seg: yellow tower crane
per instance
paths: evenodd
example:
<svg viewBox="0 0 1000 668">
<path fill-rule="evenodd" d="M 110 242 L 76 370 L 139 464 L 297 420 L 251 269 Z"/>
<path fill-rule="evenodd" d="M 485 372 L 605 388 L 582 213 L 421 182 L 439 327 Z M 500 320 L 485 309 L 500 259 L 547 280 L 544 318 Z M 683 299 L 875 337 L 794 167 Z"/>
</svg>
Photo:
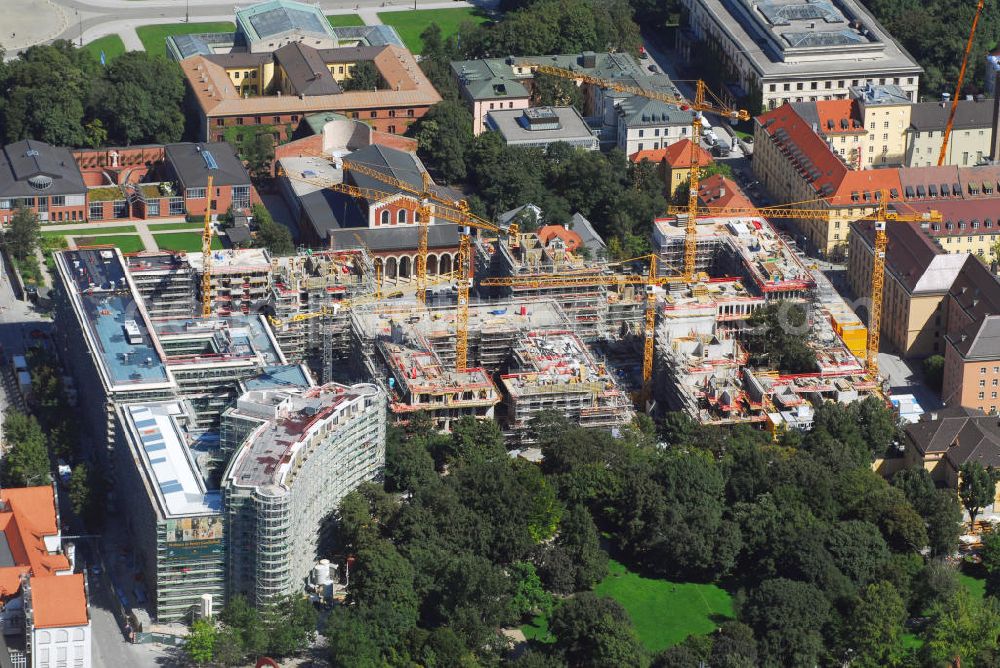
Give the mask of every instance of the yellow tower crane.
<svg viewBox="0 0 1000 668">
<path fill-rule="evenodd" d="M 750 115 L 747 110 L 733 108 L 709 91 L 702 80 L 695 81 L 695 99 L 691 101 L 645 88 L 585 74 L 572 70 L 546 65 L 527 65 L 536 72 L 567 79 L 615 91 L 644 97 L 677 106 L 682 110 L 692 112 L 692 129 L 690 159 L 691 163 L 689 180 L 688 215 L 685 240 L 684 276 L 689 282 L 693 279 L 695 272 L 697 241 L 696 215 L 700 176 L 700 141 L 702 125 L 702 112 L 715 113 L 726 117 L 732 122 L 750 120 Z"/>
<path fill-rule="evenodd" d="M 211 216 L 213 192 L 213 175 L 210 174 L 207 179 L 206 194 L 206 200 L 202 241 L 202 249 L 203 269 L 201 290 L 202 294 L 202 317 L 208 318 L 211 314 L 212 302 L 211 276 L 212 268 L 212 257 L 211 253 L 212 237 L 212 229 Z"/>
<path fill-rule="evenodd" d="M 887 222 L 940 222 L 942 218 L 938 211 L 916 214 L 903 214 L 892 208 L 889 193 L 881 190 L 875 204 L 875 211 L 858 219 L 873 220 L 875 224 L 874 254 L 872 272 L 865 366 L 869 374 L 874 378 L 878 373 L 878 356 L 884 283 L 885 255 L 887 245 L 886 226 Z M 774 206 L 760 208 L 742 207 L 719 209 L 700 207 L 695 209 L 697 217 L 755 217 L 812 220 L 830 220 L 831 209 L 811 209 Z M 690 209 L 682 207 L 668 207 L 668 214 L 689 213 Z"/>
<path fill-rule="evenodd" d="M 464 201 L 450 202 L 435 195 L 436 205 L 434 212 L 435 217 L 464 226 L 460 234 L 458 268 L 456 279 L 458 294 L 458 307 L 456 321 L 456 370 L 463 371 L 468 367 L 467 356 L 469 291 L 472 271 L 472 254 L 469 228 L 507 235 L 517 244 L 519 228 L 515 222 L 504 228 L 471 213 Z M 396 193 L 338 183 L 329 183 L 286 175 L 290 178 L 303 181 L 357 198 L 372 201 L 382 200 L 392 196 Z M 428 282 L 426 276 L 426 222 L 430 217 L 430 210 L 426 199 L 422 199 L 415 205 L 423 241 L 418 251 L 417 267 L 424 267 L 425 274 L 423 282 L 418 282 L 418 302 L 425 303 L 420 293 L 421 287 L 425 290 Z M 371 170 L 373 178 L 384 178 L 389 185 L 396 185 L 401 182 L 376 170 Z M 419 261 L 421 254 L 425 260 Z"/>
</svg>

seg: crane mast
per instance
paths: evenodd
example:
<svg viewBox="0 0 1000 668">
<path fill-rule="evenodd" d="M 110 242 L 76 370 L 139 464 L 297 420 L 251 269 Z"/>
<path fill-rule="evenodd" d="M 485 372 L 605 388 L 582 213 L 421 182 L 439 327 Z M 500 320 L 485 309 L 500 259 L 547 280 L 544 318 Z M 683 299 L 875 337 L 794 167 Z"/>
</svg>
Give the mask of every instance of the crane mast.
<svg viewBox="0 0 1000 668">
<path fill-rule="evenodd" d="M 202 317 L 210 317 L 212 304 L 211 276 L 212 272 L 212 259 L 211 255 L 212 235 L 211 217 L 213 190 L 213 175 L 210 174 L 207 179 L 204 224 L 202 239 L 202 250 L 203 268 L 201 289 L 202 303 Z"/>
</svg>

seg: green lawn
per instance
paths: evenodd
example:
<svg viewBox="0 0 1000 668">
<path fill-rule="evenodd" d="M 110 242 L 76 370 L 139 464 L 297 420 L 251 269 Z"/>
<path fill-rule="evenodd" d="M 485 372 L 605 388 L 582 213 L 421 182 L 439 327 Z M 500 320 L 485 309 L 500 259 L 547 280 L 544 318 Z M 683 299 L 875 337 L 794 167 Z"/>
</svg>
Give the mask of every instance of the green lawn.
<svg viewBox="0 0 1000 668">
<path fill-rule="evenodd" d="M 117 246 L 124 253 L 131 253 L 145 250 L 145 246 L 138 235 L 112 235 L 108 236 L 75 237 L 76 246 L 86 246 L 109 245 Z"/>
<path fill-rule="evenodd" d="M 184 222 L 180 223 L 174 222 L 172 223 L 149 223 L 149 229 L 155 233 L 171 230 L 190 230 L 201 229 L 203 225 L 196 222 Z"/>
<path fill-rule="evenodd" d="M 197 33 L 230 32 L 235 31 L 235 25 L 230 22 L 208 22 L 204 23 L 182 23 L 139 26 L 136 31 L 147 52 L 151 55 L 166 57 L 165 41 L 168 36 Z"/>
<path fill-rule="evenodd" d="M 726 619 L 732 619 L 734 615 L 731 596 L 728 592 L 713 584 L 674 583 L 667 580 L 646 578 L 631 572 L 620 563 L 610 559 L 608 576 L 594 588 L 596 595 L 610 597 L 616 600 L 628 611 L 640 639 L 649 650 L 655 652 L 679 643 L 691 635 L 704 635 L 712 632 Z M 521 628 L 527 638 L 550 643 L 547 619 L 537 618 Z"/>
<path fill-rule="evenodd" d="M 100 55 L 103 50 L 105 56 L 106 62 L 110 63 L 115 58 L 125 52 L 125 46 L 121 38 L 116 34 L 112 34 L 97 39 L 85 45 L 84 49 L 90 52 L 97 61 L 100 62 Z"/>
<path fill-rule="evenodd" d="M 327 18 L 331 26 L 341 27 L 364 26 L 364 21 L 358 14 L 339 14 L 337 15 L 328 15 Z"/>
<path fill-rule="evenodd" d="M 443 39 L 455 34 L 462 23 L 469 21 L 476 23 L 485 23 L 489 17 L 477 8 L 454 8 L 452 9 L 414 10 L 378 13 L 378 17 L 384 24 L 392 26 L 396 29 L 404 43 L 412 52 L 418 53 L 422 52 L 423 45 L 420 35 L 431 23 L 437 23 L 441 30 Z"/>
<path fill-rule="evenodd" d="M 194 232 L 184 233 L 178 233 L 157 234 L 153 234 L 159 249 L 164 250 L 194 252 L 200 250 L 202 242 L 201 233 Z M 217 237 L 213 235 L 212 245 L 213 249 L 223 249 L 222 241 Z"/>
<path fill-rule="evenodd" d="M 985 579 L 976 577 L 963 573 L 959 574 L 959 580 L 962 585 L 965 586 L 975 599 L 982 600 L 985 595 L 985 588 L 986 586 Z"/>
<path fill-rule="evenodd" d="M 68 237 L 73 236 L 107 234 L 123 234 L 136 233 L 136 227 L 133 225 L 120 225 L 122 226 L 104 227 L 105 228 L 95 227 L 69 228 L 62 230 L 47 230 L 43 225 L 42 230 L 42 236 L 64 236 Z"/>
</svg>

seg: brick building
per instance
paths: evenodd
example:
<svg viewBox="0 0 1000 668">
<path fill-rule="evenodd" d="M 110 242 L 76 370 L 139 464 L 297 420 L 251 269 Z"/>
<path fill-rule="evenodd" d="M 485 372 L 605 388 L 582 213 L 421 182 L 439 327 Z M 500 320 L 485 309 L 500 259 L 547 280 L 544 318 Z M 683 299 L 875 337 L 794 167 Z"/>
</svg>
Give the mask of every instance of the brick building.
<svg viewBox="0 0 1000 668">
<path fill-rule="evenodd" d="M 87 187 L 74 159 L 69 150 L 34 140 L 23 140 L 4 147 L 0 152 L 0 224 L 8 224 L 16 210 L 22 207 L 35 211 L 42 222 L 84 221 L 86 217 L 86 199 Z"/>
</svg>

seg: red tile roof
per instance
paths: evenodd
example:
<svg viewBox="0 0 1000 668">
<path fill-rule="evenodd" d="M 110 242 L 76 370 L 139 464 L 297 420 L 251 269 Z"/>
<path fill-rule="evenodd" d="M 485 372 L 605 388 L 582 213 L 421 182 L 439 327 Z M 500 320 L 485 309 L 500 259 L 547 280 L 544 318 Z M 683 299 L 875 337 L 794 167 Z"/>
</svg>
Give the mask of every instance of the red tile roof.
<svg viewBox="0 0 1000 668">
<path fill-rule="evenodd" d="M 634 164 L 644 160 L 658 163 L 665 162 L 673 169 L 690 168 L 691 164 L 691 149 L 692 141 L 688 139 L 683 139 L 662 149 L 648 149 L 631 154 L 630 159 Z M 713 158 L 707 151 L 699 146 L 699 164 L 703 166 L 713 164 Z"/>
<path fill-rule="evenodd" d="M 582 244 L 582 240 L 579 234 L 560 225 L 545 225 L 539 229 L 536 233 L 539 239 L 544 245 L 548 245 L 551 240 L 557 237 L 561 239 L 568 251 L 574 251 Z"/>
<path fill-rule="evenodd" d="M 859 116 L 856 104 L 853 100 L 845 99 L 841 100 L 815 101 L 816 112 L 819 119 L 818 130 L 821 134 L 847 135 L 866 134 Z"/>
<path fill-rule="evenodd" d="M 730 179 L 720 174 L 716 174 L 705 179 L 699 183 L 699 202 L 708 208 L 724 210 L 738 208 L 752 208 L 753 204 L 742 192 L 736 183 Z"/>
<path fill-rule="evenodd" d="M 89 621 L 83 573 L 77 573 L 58 577 L 32 578 L 30 583 L 34 616 L 34 627 L 39 628 L 86 626 Z"/>
</svg>

